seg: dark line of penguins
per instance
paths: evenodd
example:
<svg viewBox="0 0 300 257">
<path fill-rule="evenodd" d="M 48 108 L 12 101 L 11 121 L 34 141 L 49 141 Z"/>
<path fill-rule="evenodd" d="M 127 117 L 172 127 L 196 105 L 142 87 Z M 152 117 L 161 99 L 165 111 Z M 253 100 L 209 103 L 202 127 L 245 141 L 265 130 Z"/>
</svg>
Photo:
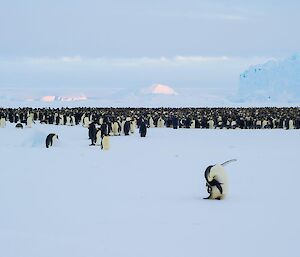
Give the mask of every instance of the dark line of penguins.
<svg viewBox="0 0 300 257">
<path fill-rule="evenodd" d="M 257 108 L 94 108 L 78 107 L 76 108 L 0 108 L 0 127 L 4 127 L 6 122 L 22 124 L 29 126 L 34 122 L 39 122 L 45 124 L 70 125 L 68 126 L 83 124 L 86 128 L 93 122 L 100 125 L 104 123 L 108 124 L 108 129 L 111 130 L 114 122 L 119 122 L 122 130 L 126 121 L 133 123 L 139 128 L 141 123 L 145 122 L 147 127 L 170 127 L 175 129 L 179 128 L 222 129 L 272 129 L 276 128 L 283 129 L 300 129 L 300 107 L 284 108 L 271 107 Z"/>
</svg>

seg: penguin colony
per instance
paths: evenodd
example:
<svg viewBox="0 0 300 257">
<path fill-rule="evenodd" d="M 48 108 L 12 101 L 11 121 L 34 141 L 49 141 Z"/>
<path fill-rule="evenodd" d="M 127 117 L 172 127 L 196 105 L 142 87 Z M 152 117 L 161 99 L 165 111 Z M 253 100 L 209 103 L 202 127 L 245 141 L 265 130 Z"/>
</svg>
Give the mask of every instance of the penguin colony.
<svg viewBox="0 0 300 257">
<path fill-rule="evenodd" d="M 62 108 L 58 109 L 44 108 L 0 108 L 0 128 L 5 126 L 6 122 L 17 123 L 21 123 L 30 128 L 34 122 L 39 122 L 43 124 L 50 124 L 71 126 L 81 124 L 85 127 L 89 127 L 90 123 L 94 122 L 101 125 L 105 122 L 108 126 L 109 132 L 116 136 L 124 132 L 126 136 L 133 132 L 136 125 L 139 129 L 142 119 L 148 128 L 155 127 L 186 128 L 211 129 L 300 129 L 300 107 L 290 108 L 266 108 Z"/>
<path fill-rule="evenodd" d="M 31 127 L 33 123 L 50 124 L 71 126 L 78 125 L 88 128 L 88 135 L 92 145 L 99 145 L 104 150 L 109 150 L 109 137 L 123 135 L 127 136 L 135 132 L 137 127 L 141 137 L 145 137 L 147 133 L 147 128 L 151 128 L 155 127 L 162 128 L 164 127 L 176 129 L 180 128 L 195 129 L 300 129 L 300 108 L 273 108 L 63 108 L 59 109 L 41 108 L 19 108 L 15 109 L 9 108 L 6 109 L 0 108 L 0 128 L 4 128 L 7 122 L 16 123 L 16 128 Z M 227 177 L 224 166 L 236 160 L 234 159 L 221 164 L 210 165 L 206 168 L 204 175 L 209 196 L 203 199 L 223 200 L 226 196 L 228 191 L 228 184 Z M 46 147 L 49 148 L 59 137 L 55 134 L 49 134 L 46 139 Z"/>
</svg>

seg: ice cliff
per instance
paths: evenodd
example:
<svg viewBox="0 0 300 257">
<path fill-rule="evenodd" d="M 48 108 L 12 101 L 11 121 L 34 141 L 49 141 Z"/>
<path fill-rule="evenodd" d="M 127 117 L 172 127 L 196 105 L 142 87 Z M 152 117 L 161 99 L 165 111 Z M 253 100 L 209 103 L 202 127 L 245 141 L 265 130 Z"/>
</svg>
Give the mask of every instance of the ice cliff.
<svg viewBox="0 0 300 257">
<path fill-rule="evenodd" d="M 240 73 L 239 96 L 242 101 L 271 101 L 294 102 L 300 99 L 300 54 L 298 53 L 285 59 L 268 61 L 267 63 L 252 66 L 241 74 Z"/>
</svg>

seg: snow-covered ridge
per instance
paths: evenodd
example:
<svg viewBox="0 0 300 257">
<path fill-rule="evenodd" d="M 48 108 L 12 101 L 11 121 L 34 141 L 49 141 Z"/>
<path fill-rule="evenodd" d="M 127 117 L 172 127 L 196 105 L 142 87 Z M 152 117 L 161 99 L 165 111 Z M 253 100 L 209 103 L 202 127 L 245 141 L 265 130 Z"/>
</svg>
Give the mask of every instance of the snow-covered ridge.
<svg viewBox="0 0 300 257">
<path fill-rule="evenodd" d="M 171 87 L 167 85 L 159 84 L 155 84 L 150 87 L 142 90 L 142 93 L 147 94 L 167 95 L 178 95 L 178 93 Z"/>
<path fill-rule="evenodd" d="M 75 95 L 61 96 L 57 96 L 51 95 L 43 96 L 39 99 L 36 99 L 44 102 L 63 101 L 69 101 L 67 102 L 78 101 L 84 101 L 89 99 L 83 94 L 81 95 Z"/>
</svg>

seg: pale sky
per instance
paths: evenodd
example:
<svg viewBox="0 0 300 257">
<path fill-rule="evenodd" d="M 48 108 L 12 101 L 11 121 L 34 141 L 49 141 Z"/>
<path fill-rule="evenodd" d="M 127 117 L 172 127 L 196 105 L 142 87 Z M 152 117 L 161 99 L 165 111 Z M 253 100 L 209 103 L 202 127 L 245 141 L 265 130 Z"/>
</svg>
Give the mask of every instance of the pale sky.
<svg viewBox="0 0 300 257">
<path fill-rule="evenodd" d="M 250 65 L 265 61 L 270 58 L 284 57 L 300 51 L 300 35 L 298 27 L 300 23 L 300 0 L 276 1 L 192 0 L 181 1 L 175 0 L 160 0 L 144 1 L 140 0 L 112 1 L 88 0 L 8 0 L 0 2 L 0 87 L 108 87 L 141 88 L 156 83 L 168 84 L 174 87 L 236 87 L 238 83 L 238 75 Z"/>
</svg>

